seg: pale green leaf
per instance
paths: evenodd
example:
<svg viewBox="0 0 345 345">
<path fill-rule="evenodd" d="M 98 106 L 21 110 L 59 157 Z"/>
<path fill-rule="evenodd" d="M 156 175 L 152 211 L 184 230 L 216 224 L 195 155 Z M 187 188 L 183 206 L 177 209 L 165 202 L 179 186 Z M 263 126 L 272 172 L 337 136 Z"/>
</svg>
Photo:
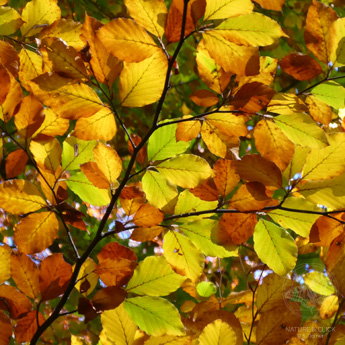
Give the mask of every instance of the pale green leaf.
<svg viewBox="0 0 345 345">
<path fill-rule="evenodd" d="M 181 141 L 177 142 L 175 135 L 177 127 L 177 124 L 173 124 L 165 126 L 159 128 L 153 133 L 148 142 L 148 160 L 152 161 L 161 160 L 168 158 L 173 157 L 186 151 L 189 146 L 188 142 Z"/>
<path fill-rule="evenodd" d="M 215 28 L 224 38 L 235 43 L 240 45 L 253 46 L 255 47 L 271 45 L 279 38 L 283 36 L 286 36 L 277 22 L 268 17 L 256 12 L 253 12 L 248 14 L 227 19 Z"/>
<path fill-rule="evenodd" d="M 210 297 L 217 292 L 217 289 L 215 285 L 211 282 L 208 282 L 204 281 L 197 284 L 196 289 L 198 293 L 201 297 L 209 298 Z"/>
<path fill-rule="evenodd" d="M 269 212 L 269 216 L 276 222 L 280 224 L 283 228 L 289 228 L 299 235 L 304 237 L 308 237 L 312 226 L 315 222 L 321 215 L 286 211 L 283 209 L 277 209 Z M 313 204 L 302 198 L 291 197 L 284 200 L 283 207 L 294 209 L 302 211 L 304 210 L 309 211 L 321 211 L 321 209 L 317 207 Z"/>
<path fill-rule="evenodd" d="M 285 229 L 278 226 L 273 223 L 260 219 L 255 228 L 254 235 L 254 248 L 260 260 L 276 273 L 280 275 L 284 275 L 290 271 L 295 267 L 297 259 L 298 251 L 297 247 L 292 237 Z"/>
<path fill-rule="evenodd" d="M 312 89 L 312 94 L 317 98 L 323 101 L 329 105 L 337 109 L 344 108 L 345 104 L 345 88 L 338 83 L 333 81 L 326 81 Z"/>
<path fill-rule="evenodd" d="M 322 148 L 328 145 L 327 137 L 325 133 L 315 122 L 309 115 L 303 114 L 294 114 L 292 115 L 281 115 L 274 118 L 276 124 L 293 143 L 300 145 L 304 147 L 317 148 Z"/>
<path fill-rule="evenodd" d="M 193 282 L 197 281 L 203 270 L 204 260 L 204 256 L 200 251 L 189 239 L 182 235 L 174 231 L 169 231 L 164 237 L 164 241 L 163 245 L 164 255 L 167 260 L 175 269 L 178 274 L 184 275 L 191 279 Z"/>
<path fill-rule="evenodd" d="M 124 303 L 125 310 L 130 316 L 134 322 L 138 325 L 140 329 L 147 333 L 148 335 L 159 336 L 166 334 L 169 335 L 185 335 L 184 327 L 180 319 L 180 315 L 177 309 L 171 303 L 164 299 L 159 297 L 152 297 L 146 296 L 144 297 L 140 297 L 128 298 Z"/>
<path fill-rule="evenodd" d="M 313 291 L 318 294 L 326 296 L 329 296 L 335 293 L 336 291 L 330 280 L 326 275 L 321 272 L 315 271 L 311 272 L 309 272 L 305 274 L 303 278 L 306 285 Z"/>
<path fill-rule="evenodd" d="M 104 206 L 110 204 L 111 196 L 110 189 L 100 189 L 94 186 L 87 178 L 82 172 L 78 172 L 70 175 L 72 176 L 66 180 L 67 186 L 85 202 L 89 203 L 95 206 Z"/>
<path fill-rule="evenodd" d="M 213 176 L 213 171 L 209 165 L 206 160 L 198 156 L 190 154 L 184 154 L 173 158 L 172 158 L 158 165 L 156 169 L 171 182 L 176 185 L 180 186 L 184 188 L 193 188 L 197 186 L 207 179 Z"/>
<path fill-rule="evenodd" d="M 165 296 L 177 290 L 182 284 L 186 278 L 174 272 L 171 267 L 163 256 L 150 256 L 141 261 L 135 270 L 133 275 L 126 288 L 127 291 L 141 295 L 156 296 Z"/>
<path fill-rule="evenodd" d="M 142 179 L 142 188 L 146 195 L 146 197 L 150 204 L 160 209 L 163 209 L 168 206 L 170 202 L 176 198 L 178 194 L 176 186 L 170 183 L 167 179 L 157 172 L 150 170 L 148 170 L 145 174 Z"/>
</svg>

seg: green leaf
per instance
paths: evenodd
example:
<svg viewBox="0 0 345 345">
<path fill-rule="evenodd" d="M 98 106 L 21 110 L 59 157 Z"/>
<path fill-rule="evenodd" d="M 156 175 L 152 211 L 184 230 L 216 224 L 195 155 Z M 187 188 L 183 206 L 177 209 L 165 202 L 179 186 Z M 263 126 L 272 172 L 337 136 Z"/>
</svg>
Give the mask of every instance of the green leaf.
<svg viewBox="0 0 345 345">
<path fill-rule="evenodd" d="M 293 212 L 287 211 L 285 210 L 277 209 L 269 212 L 269 216 L 276 222 L 280 224 L 283 228 L 289 228 L 299 235 L 304 237 L 308 237 L 312 226 L 315 222 L 321 215 Z M 317 211 L 321 211 L 321 209 L 306 200 L 302 198 L 290 197 L 285 200 L 283 204 L 284 207 L 298 210 Z"/>
<path fill-rule="evenodd" d="M 176 272 L 189 278 L 194 282 L 196 281 L 202 273 L 204 264 L 204 256 L 200 251 L 189 239 L 182 235 L 174 231 L 169 231 L 164 237 L 164 241 L 163 245 L 164 255 L 168 262 L 175 268 Z"/>
<path fill-rule="evenodd" d="M 204 254 L 208 256 L 224 258 L 225 257 L 237 256 L 237 251 L 230 251 L 226 249 L 222 246 L 216 244 L 212 242 L 211 237 L 212 229 L 218 225 L 218 221 L 210 219 L 202 219 L 190 222 L 189 222 L 191 217 L 188 217 L 184 223 L 179 225 L 179 228 Z"/>
<path fill-rule="evenodd" d="M 97 141 L 93 140 L 94 141 L 86 141 L 79 139 L 75 137 L 68 137 L 63 143 L 62 162 L 62 166 L 64 170 L 79 170 L 81 164 L 94 160 L 93 154 L 93 150 L 97 144 Z"/>
<path fill-rule="evenodd" d="M 168 158 L 173 157 L 186 151 L 189 146 L 188 142 L 181 141 L 177 142 L 175 135 L 177 127 L 177 123 L 159 128 L 153 133 L 148 142 L 148 160 L 152 161 L 161 160 Z"/>
<path fill-rule="evenodd" d="M 204 281 L 197 284 L 196 289 L 198 294 L 202 297 L 208 298 L 209 297 L 216 293 L 217 289 L 215 285 L 211 282 L 208 282 Z"/>
<path fill-rule="evenodd" d="M 321 295 L 328 296 L 334 294 L 336 291 L 329 278 L 322 273 L 323 272 L 313 271 L 315 272 L 310 272 L 305 274 L 304 277 L 304 281 L 307 286 L 313 291 Z"/>
<path fill-rule="evenodd" d="M 162 209 L 169 205 L 170 202 L 175 199 L 178 195 L 177 188 L 172 184 L 163 176 L 157 172 L 150 170 L 148 170 L 145 174 L 142 179 L 142 188 L 146 195 L 146 197 L 150 204 L 160 209 Z"/>
<path fill-rule="evenodd" d="M 344 108 L 345 104 L 345 88 L 338 83 L 334 81 L 326 81 L 312 89 L 312 94 L 317 98 L 323 101 L 329 105 L 337 109 Z"/>
<path fill-rule="evenodd" d="M 207 161 L 200 157 L 190 154 L 186 154 L 173 158 L 172 158 L 158 165 L 156 169 L 171 182 L 175 184 L 184 188 L 193 188 L 197 186 L 205 180 L 213 176 L 213 171 L 207 162 Z"/>
<path fill-rule="evenodd" d="M 69 188 L 76 194 L 84 201 L 93 205 L 98 206 L 104 206 L 109 204 L 111 199 L 111 194 L 109 189 L 100 189 L 94 186 L 81 171 L 76 173 L 71 175 L 71 176 L 66 182 Z"/>
<path fill-rule="evenodd" d="M 297 247 L 293 239 L 286 230 L 270 222 L 260 219 L 255 228 L 254 235 L 254 248 L 260 260 L 276 273 L 280 275 L 284 275 L 290 271 L 295 267 L 297 259 L 298 251 Z"/>
<path fill-rule="evenodd" d="M 164 334 L 173 335 L 185 335 L 184 327 L 180 319 L 180 315 L 177 309 L 171 303 L 164 299 L 159 297 L 152 297 L 146 296 L 144 297 L 136 297 L 125 300 L 124 305 L 126 311 L 132 319 L 139 327 L 142 330 L 149 335 L 160 336 Z"/>
<path fill-rule="evenodd" d="M 182 284 L 186 278 L 176 274 L 163 256 L 150 256 L 141 261 L 135 270 L 133 276 L 129 282 L 126 289 L 129 292 L 133 292 L 140 295 L 159 296 L 165 296 L 177 290 Z"/>
<path fill-rule="evenodd" d="M 256 12 L 253 12 L 248 14 L 227 19 L 215 28 L 222 36 L 228 40 L 240 45 L 252 46 L 255 47 L 271 45 L 279 38 L 283 36 L 286 36 L 277 22 L 268 17 Z"/>
<path fill-rule="evenodd" d="M 325 133 L 313 120 L 309 115 L 303 114 L 294 114 L 292 115 L 281 115 L 274 118 L 276 124 L 293 143 L 300 145 L 304 147 L 317 148 L 322 148 L 328 145 L 328 141 Z"/>
</svg>

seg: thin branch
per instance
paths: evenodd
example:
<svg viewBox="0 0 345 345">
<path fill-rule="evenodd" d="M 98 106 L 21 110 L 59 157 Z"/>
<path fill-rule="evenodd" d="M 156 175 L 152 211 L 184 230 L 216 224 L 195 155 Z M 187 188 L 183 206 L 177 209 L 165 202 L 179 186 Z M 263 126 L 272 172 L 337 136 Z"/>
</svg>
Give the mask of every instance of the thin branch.
<svg viewBox="0 0 345 345">
<path fill-rule="evenodd" d="M 79 311 L 77 309 L 72 311 L 67 312 L 59 313 L 58 317 L 59 315 L 59 317 L 62 316 L 73 314 Z"/>
<path fill-rule="evenodd" d="M 341 79 L 345 78 L 345 74 L 344 76 L 330 77 L 328 77 L 328 76 L 317 82 L 303 90 L 297 93 L 297 95 L 300 95 L 310 90 L 326 81 L 337 80 L 337 79 Z"/>
<path fill-rule="evenodd" d="M 184 0 L 184 6 L 182 23 L 181 28 L 181 38 L 173 56 L 170 60 L 168 66 L 168 70 L 166 75 L 166 79 L 161 97 L 158 104 L 152 126 L 145 136 L 135 149 L 127 167 L 124 177 L 115 193 L 112 197 L 110 203 L 107 208 L 105 213 L 102 218 L 94 238 L 83 254 L 77 261 L 69 283 L 65 291 L 60 300 L 51 314 L 37 330 L 31 340 L 30 345 L 36 345 L 37 342 L 46 329 L 59 317 L 60 313 L 67 301 L 74 287 L 78 277 L 80 269 L 98 243 L 104 238 L 102 234 L 104 228 L 123 189 L 128 181 L 130 174 L 140 150 L 146 143 L 157 128 L 157 122 L 163 106 L 169 87 L 170 74 L 175 60 L 180 50 L 185 39 L 184 33 L 187 15 L 187 7 L 189 0 Z"/>
</svg>

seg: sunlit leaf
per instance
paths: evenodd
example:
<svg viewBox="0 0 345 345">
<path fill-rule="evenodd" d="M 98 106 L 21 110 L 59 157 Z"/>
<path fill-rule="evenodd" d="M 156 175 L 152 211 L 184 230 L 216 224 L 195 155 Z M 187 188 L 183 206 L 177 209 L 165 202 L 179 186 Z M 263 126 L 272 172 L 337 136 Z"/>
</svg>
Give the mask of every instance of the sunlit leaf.
<svg viewBox="0 0 345 345">
<path fill-rule="evenodd" d="M 337 311 L 339 307 L 338 296 L 336 296 L 332 295 L 325 298 L 322 303 L 320 309 L 320 314 L 323 320 L 324 319 L 330 319 Z"/>
<path fill-rule="evenodd" d="M 41 324 L 44 323 L 45 319 L 43 315 L 40 312 L 32 311 L 26 315 L 22 318 L 19 319 L 16 325 L 14 335 L 15 333 L 15 338 L 17 342 L 21 343 L 30 341 L 36 332 L 38 328 L 38 324 L 37 323 Z"/>
<path fill-rule="evenodd" d="M 239 15 L 251 13 L 253 9 L 253 5 L 251 1 L 247 0 L 207 0 L 206 3 L 206 9 L 204 17 L 204 20 L 218 19 L 222 19 L 239 16 Z"/>
<path fill-rule="evenodd" d="M 218 319 L 206 326 L 206 327 L 200 335 L 199 340 L 200 345 L 228 345 L 236 343 L 236 334 L 230 325 Z"/>
<path fill-rule="evenodd" d="M 2 245 L 4 246 L 0 246 L 0 259 L 2 264 L 0 267 L 0 281 L 1 285 L 3 283 L 11 277 L 11 268 L 10 264 L 11 260 L 11 248 L 7 245 Z"/>
<path fill-rule="evenodd" d="M 335 289 L 330 280 L 327 276 L 322 273 L 324 272 L 312 271 L 314 272 L 309 272 L 304 275 L 304 281 L 307 286 L 313 291 L 320 295 L 329 296 L 335 293 Z"/>
<path fill-rule="evenodd" d="M 344 108 L 345 100 L 345 89 L 343 86 L 336 82 L 332 81 L 327 81 L 312 89 L 312 94 L 317 98 L 329 105 L 337 109 L 342 108 Z"/>
<path fill-rule="evenodd" d="M 19 27 L 23 25 L 24 22 L 18 12 L 14 9 L 10 7 L 6 7 L 2 6 L 0 9 L 0 34 L 3 35 L 9 35 L 14 33 Z"/>
</svg>

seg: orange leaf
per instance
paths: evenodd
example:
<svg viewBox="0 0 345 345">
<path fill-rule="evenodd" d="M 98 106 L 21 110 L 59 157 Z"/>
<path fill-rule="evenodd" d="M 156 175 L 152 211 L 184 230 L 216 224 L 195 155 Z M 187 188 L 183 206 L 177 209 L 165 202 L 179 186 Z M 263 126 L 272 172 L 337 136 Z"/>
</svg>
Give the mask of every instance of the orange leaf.
<svg viewBox="0 0 345 345">
<path fill-rule="evenodd" d="M 12 286 L 3 284 L 4 285 L 0 285 L 0 308 L 5 310 L 9 312 L 12 319 L 17 319 L 22 316 L 28 313 L 32 309 L 32 305 L 30 301 L 27 297 Z M 4 309 L 3 305 L 6 306 Z"/>
<path fill-rule="evenodd" d="M 270 196 L 266 194 L 267 192 L 263 184 L 256 182 L 249 182 L 249 183 L 242 185 L 236 192 L 232 198 L 229 203 L 229 208 L 234 208 L 242 212 L 249 211 L 260 210 L 266 206 L 276 205 L 279 203 L 278 200 L 273 200 Z"/>
<path fill-rule="evenodd" d="M 176 133 L 176 141 L 185 141 L 187 142 L 195 138 L 199 135 L 201 127 L 201 125 L 200 121 L 186 121 L 178 123 Z M 189 115 L 184 115 L 182 119 L 187 119 L 193 117 Z"/>
<path fill-rule="evenodd" d="M 219 194 L 214 183 L 212 179 L 208 179 L 198 186 L 189 190 L 191 193 L 200 199 L 206 201 L 215 201 L 219 199 Z"/>
<path fill-rule="evenodd" d="M 36 186 L 30 182 L 23 180 L 17 179 L 3 182 L 0 186 L 0 203 L 2 208 L 8 212 L 15 214 L 23 214 L 33 212 L 45 206 L 45 202 Z"/>
<path fill-rule="evenodd" d="M 95 34 L 95 31 L 102 27 L 102 24 L 94 18 L 90 17 L 86 14 L 84 23 L 82 28 L 82 32 L 81 39 L 86 43 L 84 44 L 89 44 L 91 56 L 91 62 L 92 70 L 96 78 L 100 83 L 104 83 L 111 87 L 113 83 L 119 74 L 121 70 L 122 66 L 122 62 L 108 52 L 102 43 L 99 39 Z"/>
<path fill-rule="evenodd" d="M 257 218 L 255 214 L 238 214 L 224 213 L 220 220 L 220 227 L 219 231 L 223 233 L 223 236 L 219 236 L 217 243 L 222 245 L 222 240 L 221 242 L 219 237 L 221 237 L 223 241 L 226 235 L 230 237 L 232 242 L 236 244 L 240 244 L 247 241 L 253 234 L 255 226 L 257 222 Z"/>
<path fill-rule="evenodd" d="M 199 106 L 203 107 L 207 107 L 212 106 L 218 103 L 219 101 L 218 97 L 212 92 L 204 89 L 202 89 L 194 92 L 190 97 L 193 102 Z"/>
<path fill-rule="evenodd" d="M 240 161 L 236 161 L 236 165 L 237 171 L 241 178 L 253 182 L 259 182 L 266 186 L 271 187 L 278 188 L 278 189 L 282 187 L 282 175 L 280 170 L 275 163 L 269 161 L 257 154 L 253 154 L 251 155 L 245 155 Z"/>
<path fill-rule="evenodd" d="M 273 162 L 283 171 L 285 170 L 292 158 L 294 154 L 295 146 L 285 135 L 274 122 L 269 121 L 265 120 L 262 120 L 255 126 L 254 131 L 255 145 L 257 149 L 261 154 L 265 158 Z"/>
<path fill-rule="evenodd" d="M 137 258 L 134 252 L 130 249 L 117 243 L 118 242 L 112 242 L 105 245 L 97 256 L 97 257 L 100 263 L 101 262 L 107 259 L 117 260 L 118 259 L 122 258 L 127 259 L 130 261 L 136 262 Z"/>
<path fill-rule="evenodd" d="M 124 187 L 120 195 L 121 198 L 124 199 L 130 199 L 141 198 L 145 197 L 145 193 L 143 191 L 139 186 L 135 185 L 132 185 Z"/>
<path fill-rule="evenodd" d="M 10 89 L 10 77 L 8 71 L 3 67 L 1 67 L 0 70 L 0 82 L 2 86 L 0 90 L 0 104 L 2 104 L 5 100 Z"/>
<path fill-rule="evenodd" d="M 316 220 L 311 229 L 309 239 L 310 237 L 310 242 L 323 247 L 327 247 L 330 246 L 334 239 L 340 235 L 344 232 L 344 228 L 343 224 L 336 220 L 325 216 L 322 216 Z M 343 214 L 340 214 L 335 217 L 340 220 L 343 220 Z"/>
<path fill-rule="evenodd" d="M 80 166 L 81 171 L 82 171 L 91 183 L 98 188 L 102 189 L 106 189 L 110 188 L 110 185 L 108 180 L 101 170 L 99 168 L 96 162 L 88 162 L 81 165 Z"/>
<path fill-rule="evenodd" d="M 17 77 L 19 66 L 19 59 L 17 51 L 13 48 L 13 46 L 8 43 L 4 41 L 0 41 L 0 63 L 8 70 L 9 70 L 14 77 Z"/>
<path fill-rule="evenodd" d="M 97 266 L 94 271 L 94 273 L 98 274 L 105 285 L 110 286 L 123 285 L 127 283 L 130 279 L 136 266 L 137 266 L 136 262 L 131 261 L 127 259 L 122 258 L 116 259 L 107 258 L 107 259 L 101 261 Z"/>
<path fill-rule="evenodd" d="M 332 24 L 336 21 L 338 17 L 335 11 L 329 7 L 315 0 L 313 1 L 308 10 L 306 21 L 306 27 L 304 32 L 304 36 L 305 42 L 309 50 L 312 51 L 317 58 L 327 64 L 330 60 L 329 42 L 330 36 L 330 31 Z"/>
<path fill-rule="evenodd" d="M 224 197 L 228 195 L 236 186 L 240 181 L 240 177 L 237 172 L 236 166 L 236 162 L 234 161 L 219 159 L 215 164 L 213 168 L 216 172 L 216 176 L 214 177 L 214 181 L 218 191 Z"/>
<path fill-rule="evenodd" d="M 29 257 L 24 254 L 19 253 L 18 255 L 11 255 L 11 265 L 12 277 L 16 284 L 18 289 L 22 292 L 27 296 L 35 300 L 39 292 L 39 271 L 35 264 Z"/>
<path fill-rule="evenodd" d="M 131 62 L 139 62 L 152 56 L 157 51 L 161 49 L 156 45 L 154 41 L 144 29 L 144 28 L 137 24 L 132 19 L 118 18 L 109 22 L 98 30 L 97 37 L 108 51 L 110 53 L 122 61 Z"/>
<path fill-rule="evenodd" d="M 147 158 L 147 147 L 145 144 L 144 147 L 141 148 L 137 156 L 136 157 L 136 161 L 140 163 L 142 165 L 144 164 Z M 138 146 L 142 140 L 138 135 L 131 133 L 131 138 L 135 146 Z M 134 149 L 132 144 L 129 140 L 128 142 L 128 150 L 131 155 L 133 155 L 134 151 Z"/>
<path fill-rule="evenodd" d="M 19 175 L 24 172 L 28 159 L 28 157 L 24 150 L 20 149 L 18 150 L 12 151 L 6 158 L 6 163 L 5 167 L 6 171 L 6 178 L 10 179 L 11 178 L 17 177 Z"/>
<path fill-rule="evenodd" d="M 281 11 L 284 5 L 285 1 L 286 0 L 253 0 L 257 3 L 263 8 L 265 9 L 277 11 Z"/>
<path fill-rule="evenodd" d="M 54 212 L 43 212 L 39 213 L 34 213 L 30 214 L 21 221 L 17 227 L 14 237 L 19 250 L 23 253 L 27 254 L 31 254 L 40 252 L 45 249 L 53 243 L 57 236 L 59 224 Z"/>
<path fill-rule="evenodd" d="M 6 245 L 0 246 L 0 260 L 1 264 L 0 269 L 0 284 L 1 284 L 8 280 L 11 276 L 11 269 L 10 265 L 11 255 L 11 249 L 8 245 L 4 244 Z"/>
<path fill-rule="evenodd" d="M 24 317 L 18 320 L 15 329 L 15 336 L 16 340 L 18 343 L 29 342 L 38 329 L 37 320 L 38 320 L 39 325 L 43 324 L 45 320 L 44 316 L 40 313 L 36 311 L 31 311 Z"/>
<path fill-rule="evenodd" d="M 157 208 L 151 205 L 147 204 L 140 206 L 133 219 L 133 221 L 137 226 L 146 227 L 156 226 L 162 222 L 164 218 L 164 213 Z"/>
<path fill-rule="evenodd" d="M 313 79 L 322 73 L 322 68 L 316 60 L 311 57 L 307 55 L 303 55 L 299 53 L 293 53 L 284 57 L 280 62 L 280 66 L 283 68 L 284 72 L 290 75 L 296 79 L 301 81 Z"/>
<path fill-rule="evenodd" d="M 310 114 L 315 121 L 323 124 L 327 126 L 328 126 L 332 119 L 333 114 L 332 110 L 330 106 L 324 102 L 311 95 L 307 97 L 305 101 L 309 108 L 309 110 Z"/>
<path fill-rule="evenodd" d="M 7 345 L 9 344 L 12 337 L 12 326 L 10 318 L 2 311 L 0 311 L 0 330 L 1 328 L 0 337 L 0 344 L 3 345 Z"/>
<path fill-rule="evenodd" d="M 163 228 L 159 226 L 153 226 L 155 227 L 144 228 L 138 227 L 140 228 L 135 228 L 132 233 L 130 238 L 135 241 L 142 242 L 150 241 L 154 240 L 154 238 L 160 235 L 163 230 Z"/>
<path fill-rule="evenodd" d="M 72 266 L 67 263 L 63 258 L 63 254 L 59 253 L 55 253 L 42 261 L 41 266 L 40 272 L 39 283 L 40 291 L 42 296 L 42 300 L 50 300 L 55 298 L 62 294 L 65 290 L 68 284 L 72 274 Z"/>
<path fill-rule="evenodd" d="M 252 82 L 254 83 L 244 84 L 241 88 L 235 95 L 231 103 L 237 109 L 251 113 L 254 113 L 259 111 L 267 106 L 274 95 L 275 94 L 274 90 L 263 84 L 256 82 Z"/>
<path fill-rule="evenodd" d="M 98 291 L 92 299 L 92 303 L 94 307 L 97 311 L 103 311 L 107 310 L 114 309 L 120 305 L 123 302 L 127 295 L 127 292 L 123 289 L 119 287 L 115 286 L 109 286 Z"/>
</svg>

